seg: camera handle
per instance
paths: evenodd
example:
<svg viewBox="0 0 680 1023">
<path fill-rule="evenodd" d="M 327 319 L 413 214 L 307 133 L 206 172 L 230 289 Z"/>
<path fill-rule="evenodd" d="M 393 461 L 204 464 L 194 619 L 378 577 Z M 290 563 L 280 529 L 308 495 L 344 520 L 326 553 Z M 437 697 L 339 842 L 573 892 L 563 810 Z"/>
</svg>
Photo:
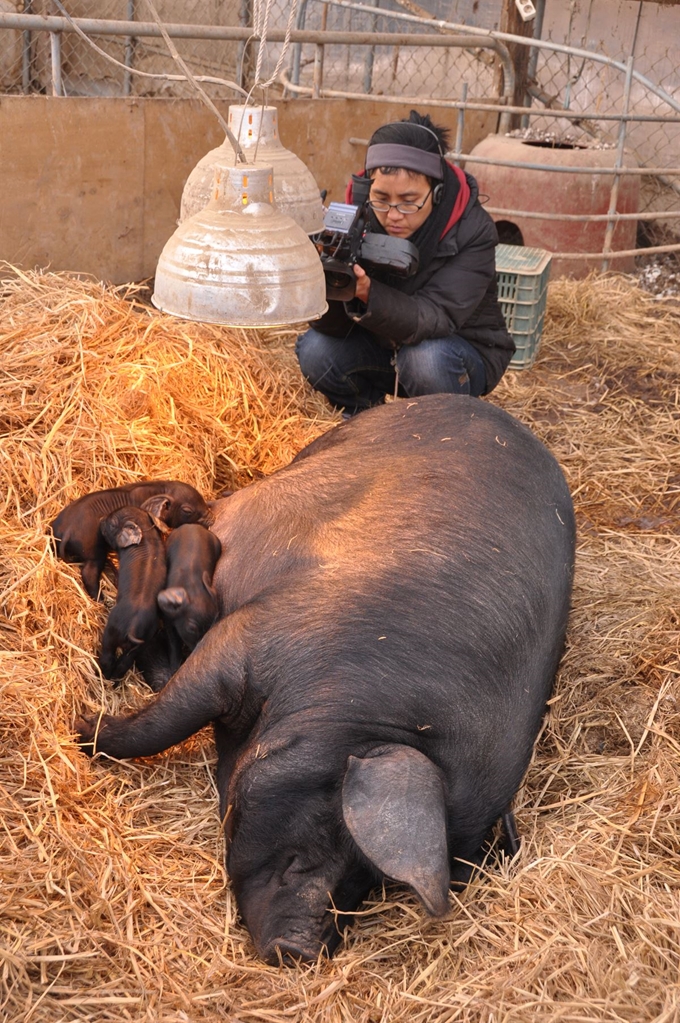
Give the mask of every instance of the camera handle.
<svg viewBox="0 0 680 1023">
<path fill-rule="evenodd" d="M 364 174 L 360 175 L 352 174 L 352 204 L 361 207 L 365 206 L 369 198 L 371 183 L 371 178 Z"/>
</svg>

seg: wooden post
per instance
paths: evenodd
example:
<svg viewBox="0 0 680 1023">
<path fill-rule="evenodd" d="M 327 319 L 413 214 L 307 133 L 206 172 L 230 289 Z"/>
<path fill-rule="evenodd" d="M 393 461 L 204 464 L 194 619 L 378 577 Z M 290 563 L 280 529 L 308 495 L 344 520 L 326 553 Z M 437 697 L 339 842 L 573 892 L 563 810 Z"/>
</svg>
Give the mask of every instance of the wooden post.
<svg viewBox="0 0 680 1023">
<path fill-rule="evenodd" d="M 514 66 L 516 79 L 515 90 L 511 102 L 512 106 L 523 106 L 528 77 L 527 73 L 530 51 L 530 47 L 515 43 L 507 42 L 507 46 Z M 535 18 L 526 22 L 522 20 L 514 0 L 503 0 L 503 6 L 501 14 L 500 31 L 529 38 L 533 38 Z M 520 127 L 521 115 L 515 114 L 510 117 L 511 130 Z"/>
</svg>

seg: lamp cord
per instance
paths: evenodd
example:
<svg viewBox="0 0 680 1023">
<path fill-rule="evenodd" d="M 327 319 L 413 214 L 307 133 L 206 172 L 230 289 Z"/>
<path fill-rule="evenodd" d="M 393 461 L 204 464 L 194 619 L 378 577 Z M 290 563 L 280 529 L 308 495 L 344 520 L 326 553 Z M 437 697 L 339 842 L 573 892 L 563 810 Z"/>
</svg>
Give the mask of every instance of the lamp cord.
<svg viewBox="0 0 680 1023">
<path fill-rule="evenodd" d="M 98 46 L 77 24 L 63 5 L 62 0 L 53 0 L 56 7 L 80 37 L 101 56 L 109 62 L 129 73 L 142 77 L 167 81 L 188 81 L 193 87 L 201 100 L 216 117 L 235 153 L 236 162 L 247 162 L 241 146 L 216 106 L 199 83 L 202 82 L 226 86 L 244 96 L 246 107 L 250 102 L 252 94 L 257 87 L 263 90 L 262 107 L 266 102 L 265 90 L 278 78 L 290 45 L 290 38 L 300 0 L 292 0 L 282 49 L 273 72 L 264 82 L 261 78 L 262 68 L 266 53 L 266 40 L 270 15 L 274 0 L 254 0 L 254 36 L 258 36 L 260 42 L 255 72 L 255 80 L 250 90 L 246 90 L 233 81 L 212 76 L 194 75 L 180 55 L 162 22 L 152 0 L 146 0 L 147 6 L 173 59 L 184 73 L 180 75 L 175 75 L 145 72 L 122 63 Z"/>
<path fill-rule="evenodd" d="M 216 116 L 228 139 L 237 157 L 241 162 L 246 163 L 246 158 L 236 137 L 231 131 L 218 109 L 202 87 L 180 55 L 162 23 L 152 0 L 145 1 L 161 33 L 171 55 L 194 87 L 202 101 Z"/>
</svg>

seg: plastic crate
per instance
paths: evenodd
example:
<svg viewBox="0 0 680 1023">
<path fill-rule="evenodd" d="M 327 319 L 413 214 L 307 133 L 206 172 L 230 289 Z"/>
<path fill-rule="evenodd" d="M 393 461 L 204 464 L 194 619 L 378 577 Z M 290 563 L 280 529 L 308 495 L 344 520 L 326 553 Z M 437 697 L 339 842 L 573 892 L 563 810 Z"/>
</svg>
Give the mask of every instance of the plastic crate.
<svg viewBox="0 0 680 1023">
<path fill-rule="evenodd" d="M 517 349 L 509 365 L 514 369 L 525 369 L 532 365 L 536 357 L 542 332 L 547 298 L 547 287 L 550 274 L 551 254 L 543 249 L 501 244 L 496 248 L 496 264 L 499 301 L 509 330 Z"/>
</svg>

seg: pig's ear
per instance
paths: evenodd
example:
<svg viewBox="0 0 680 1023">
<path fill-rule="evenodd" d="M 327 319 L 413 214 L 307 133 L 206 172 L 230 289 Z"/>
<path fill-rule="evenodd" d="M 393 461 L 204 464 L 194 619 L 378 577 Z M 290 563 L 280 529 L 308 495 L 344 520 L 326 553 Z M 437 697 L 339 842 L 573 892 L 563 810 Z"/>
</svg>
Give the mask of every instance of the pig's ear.
<svg viewBox="0 0 680 1023">
<path fill-rule="evenodd" d="M 212 579 L 210 575 L 207 571 L 204 571 L 202 575 L 202 581 L 204 586 L 206 590 L 213 600 L 217 601 L 217 593 L 215 589 L 212 585 Z"/>
<path fill-rule="evenodd" d="M 167 516 L 168 510 L 172 504 L 171 500 L 167 495 L 159 494 L 147 499 L 141 506 L 152 518 L 164 521 L 164 516 Z"/>
<path fill-rule="evenodd" d="M 135 523 L 130 521 L 125 523 L 118 533 L 116 543 L 119 548 L 125 548 L 141 544 L 143 538 L 142 529 Z"/>
<path fill-rule="evenodd" d="M 375 755 L 364 758 L 349 757 L 342 793 L 343 815 L 351 835 L 363 853 L 384 875 L 413 887 L 429 914 L 441 916 L 447 912 L 450 875 L 443 782 L 439 771 L 427 757 L 411 747 L 394 745 L 384 747 Z"/>
</svg>

